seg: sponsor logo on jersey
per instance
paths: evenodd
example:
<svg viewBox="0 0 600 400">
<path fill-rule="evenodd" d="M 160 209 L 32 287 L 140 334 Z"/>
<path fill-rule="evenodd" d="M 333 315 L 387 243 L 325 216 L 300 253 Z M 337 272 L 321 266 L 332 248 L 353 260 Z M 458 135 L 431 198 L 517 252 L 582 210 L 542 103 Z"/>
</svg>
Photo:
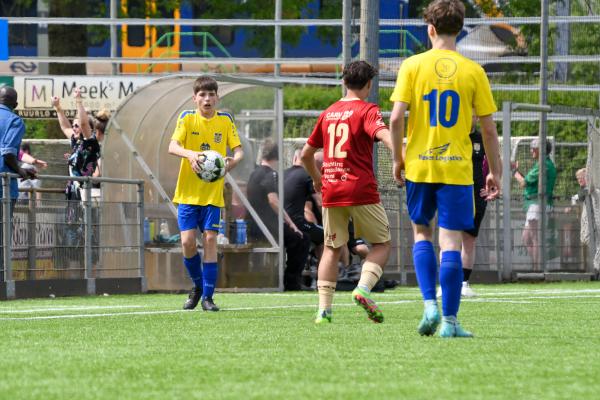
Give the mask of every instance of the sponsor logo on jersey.
<svg viewBox="0 0 600 400">
<path fill-rule="evenodd" d="M 325 117 L 326 121 L 337 120 L 341 120 L 341 121 L 345 120 L 349 118 L 353 115 L 354 110 L 348 110 L 341 112 L 342 111 L 332 112 L 328 112 Z"/>
<path fill-rule="evenodd" d="M 222 133 L 214 133 L 214 142 L 217 143 L 221 143 L 222 139 Z"/>
<path fill-rule="evenodd" d="M 210 144 L 206 143 L 202 143 L 200 147 L 201 147 L 201 151 L 206 151 L 211 149 L 211 148 Z"/>
<path fill-rule="evenodd" d="M 452 155 L 444 155 L 448 150 L 450 143 L 429 149 L 423 153 L 419 154 L 419 160 L 428 161 L 440 161 L 444 162 L 455 161 L 460 161 L 464 159 L 460 156 Z"/>
<path fill-rule="evenodd" d="M 199 135 L 199 132 L 193 131 L 190 133 L 193 135 Z"/>
</svg>

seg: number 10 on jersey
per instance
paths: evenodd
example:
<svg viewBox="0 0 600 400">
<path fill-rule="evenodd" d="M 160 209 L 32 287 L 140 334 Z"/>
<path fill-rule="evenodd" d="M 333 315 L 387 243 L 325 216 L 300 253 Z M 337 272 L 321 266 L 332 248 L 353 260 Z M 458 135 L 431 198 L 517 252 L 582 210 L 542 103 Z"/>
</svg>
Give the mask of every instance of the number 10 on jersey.
<svg viewBox="0 0 600 400">
<path fill-rule="evenodd" d="M 441 92 L 438 99 L 438 90 L 434 89 L 429 93 L 423 96 L 423 100 L 430 103 L 429 110 L 430 127 L 436 127 L 439 123 L 446 128 L 451 128 L 456 124 L 460 105 L 460 96 L 455 90 L 446 90 Z M 447 117 L 447 110 L 449 105 L 450 107 L 450 114 L 448 119 Z"/>
</svg>

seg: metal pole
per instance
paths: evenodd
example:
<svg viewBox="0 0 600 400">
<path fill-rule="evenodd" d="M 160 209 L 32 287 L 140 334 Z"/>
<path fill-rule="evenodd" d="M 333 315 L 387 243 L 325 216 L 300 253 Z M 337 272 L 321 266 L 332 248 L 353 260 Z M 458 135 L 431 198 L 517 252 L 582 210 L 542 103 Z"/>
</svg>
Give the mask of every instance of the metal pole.
<svg viewBox="0 0 600 400">
<path fill-rule="evenodd" d="M 284 196 L 283 161 L 281 156 L 283 152 L 283 88 L 276 88 L 276 105 L 276 130 L 275 130 L 277 137 L 279 162 L 277 167 L 278 179 L 279 206 L 278 209 L 278 229 L 279 259 L 279 290 L 283 292 L 284 286 L 284 264 L 285 260 L 284 253 L 285 248 L 284 243 L 284 227 L 283 214 L 285 201 Z"/>
<path fill-rule="evenodd" d="M 501 262 L 500 233 L 500 200 L 494 201 L 495 205 L 495 235 L 496 257 L 496 265 L 498 281 L 502 282 L 502 266 Z M 505 180 L 511 178 L 506 176 L 505 176 Z"/>
<path fill-rule="evenodd" d="M 90 296 L 96 293 L 95 280 L 93 276 L 92 247 L 92 236 L 93 230 L 91 194 L 91 182 L 88 181 L 84 183 L 83 193 L 84 191 L 85 201 L 83 202 L 84 208 L 84 278 L 87 284 L 87 292 Z"/>
<path fill-rule="evenodd" d="M 546 233 L 547 221 L 546 206 L 547 202 L 546 197 L 546 167 L 545 163 L 546 155 L 546 144 L 547 114 L 543 111 L 540 115 L 539 136 L 539 167 L 538 196 L 541 213 L 540 217 L 538 250 L 539 254 L 540 269 L 547 273 L 546 256 Z M 548 79 L 547 81 L 548 70 L 548 54 L 547 49 L 548 41 L 549 19 L 548 0 L 542 0 L 542 18 L 540 30 L 540 105 L 547 105 Z"/>
<path fill-rule="evenodd" d="M 352 0 L 343 0 L 343 8 L 342 15 L 343 23 L 342 32 L 343 40 L 342 47 L 343 63 L 343 67 L 350 63 L 352 59 L 352 53 L 351 55 L 352 47 Z M 342 96 L 346 95 L 345 94 L 345 88 L 342 84 L 341 91 L 342 89 Z"/>
<path fill-rule="evenodd" d="M 145 273 L 145 254 L 144 231 L 144 182 L 137 183 L 137 195 L 138 221 L 138 259 L 139 277 L 141 281 L 141 291 L 146 293 L 147 289 L 147 283 Z"/>
<path fill-rule="evenodd" d="M 117 31 L 117 25 L 111 25 L 110 30 L 110 52 L 111 58 L 117 58 L 117 42 L 118 38 Z M 116 19 L 118 15 L 117 10 L 117 0 L 110 0 L 110 19 Z M 112 75 L 118 75 L 118 63 L 112 63 Z"/>
<path fill-rule="evenodd" d="M 510 165 L 511 157 L 511 118 L 512 102 L 503 102 L 503 122 L 502 126 L 503 140 L 502 144 L 503 156 L 503 174 L 504 178 L 502 182 L 503 218 L 503 261 L 502 276 L 505 281 L 512 281 L 512 238 L 511 215 L 511 195 L 510 191 L 511 185 Z"/>
<path fill-rule="evenodd" d="M 275 41 L 275 58 L 279 60 L 281 57 L 282 52 L 281 26 L 277 24 L 274 29 L 275 35 L 274 39 Z M 275 5 L 275 22 L 281 21 L 282 17 L 282 0 L 276 0 Z M 279 62 L 274 65 L 274 76 L 279 76 L 281 72 L 281 66 Z M 281 180 L 284 177 L 280 176 Z M 280 147 L 280 152 L 282 149 Z"/>
<path fill-rule="evenodd" d="M 40 57 L 45 57 L 49 56 L 48 24 L 44 24 L 40 23 L 38 26 L 37 35 L 37 55 Z M 37 0 L 37 16 L 40 18 L 45 18 L 49 17 L 49 4 L 47 0 Z M 49 63 L 38 63 L 38 69 L 37 73 L 41 75 L 48 75 L 49 71 Z"/>
<path fill-rule="evenodd" d="M 35 242 L 36 234 L 36 201 L 37 203 L 36 194 L 35 190 L 29 193 L 28 206 L 27 226 L 27 230 L 28 264 L 28 270 L 27 277 L 30 281 L 35 279 L 36 262 L 36 240 Z"/>
<path fill-rule="evenodd" d="M 379 0 L 361 0 L 360 35 L 360 59 L 365 60 L 375 67 L 379 69 Z M 373 86 L 367 101 L 378 104 L 378 96 L 379 80 L 377 76 L 373 80 Z"/>
<path fill-rule="evenodd" d="M 8 174 L 2 174 L 2 208 L 3 212 L 2 219 L 2 226 L 3 238 L 2 242 L 3 250 L 4 274 L 4 278 L 6 285 L 6 297 L 9 299 L 15 298 L 15 283 L 13 279 L 12 272 L 11 258 L 12 254 L 12 228 L 11 207 L 10 184 L 10 178 Z"/>
</svg>

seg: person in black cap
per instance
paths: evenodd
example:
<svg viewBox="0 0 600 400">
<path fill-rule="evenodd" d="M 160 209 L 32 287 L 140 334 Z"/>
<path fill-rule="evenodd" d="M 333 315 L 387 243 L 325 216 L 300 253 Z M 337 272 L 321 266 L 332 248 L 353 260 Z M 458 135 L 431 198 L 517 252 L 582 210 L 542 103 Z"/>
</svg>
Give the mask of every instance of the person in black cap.
<svg viewBox="0 0 600 400">
<path fill-rule="evenodd" d="M 18 157 L 20 147 L 22 139 L 25 133 L 25 125 L 22 119 L 13 111 L 17 106 L 17 93 L 14 88 L 7 86 L 1 86 L 0 92 L 0 172 L 5 173 L 16 173 L 23 179 L 35 178 L 35 172 L 21 168 L 19 164 Z M 12 219 L 12 206 L 18 195 L 18 184 L 16 178 L 11 178 L 10 181 L 11 215 L 9 218 Z M 2 248 L 4 247 L 0 247 L 0 264 L 4 265 Z M 0 197 L 4 197 L 3 189 L 3 185 L 0 185 Z M 4 267 L 0 268 L 0 280 L 3 280 L 3 273 Z M 0 207 L 0 216 L 4 221 L 4 216 Z M 0 243 L 2 243 L 2 230 L 0 230 Z"/>
</svg>

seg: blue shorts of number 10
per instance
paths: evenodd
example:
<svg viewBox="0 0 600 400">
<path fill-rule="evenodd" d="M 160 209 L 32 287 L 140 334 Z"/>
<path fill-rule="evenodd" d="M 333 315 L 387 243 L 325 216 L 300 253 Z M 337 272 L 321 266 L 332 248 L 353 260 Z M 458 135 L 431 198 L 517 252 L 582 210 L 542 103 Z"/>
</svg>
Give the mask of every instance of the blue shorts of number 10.
<svg viewBox="0 0 600 400">
<path fill-rule="evenodd" d="M 203 206 L 184 204 L 180 204 L 178 207 L 178 223 L 180 231 L 192 230 L 198 228 L 203 232 L 209 230 L 218 231 L 221 226 L 220 222 L 221 220 L 221 209 L 218 207 L 210 205 Z"/>
<path fill-rule="evenodd" d="M 472 185 L 459 185 L 435 183 L 418 183 L 407 181 L 406 183 L 408 212 L 411 219 L 415 224 L 428 226 L 438 210 L 438 225 L 444 229 L 460 231 L 473 229 L 474 225 L 474 198 Z"/>
</svg>

